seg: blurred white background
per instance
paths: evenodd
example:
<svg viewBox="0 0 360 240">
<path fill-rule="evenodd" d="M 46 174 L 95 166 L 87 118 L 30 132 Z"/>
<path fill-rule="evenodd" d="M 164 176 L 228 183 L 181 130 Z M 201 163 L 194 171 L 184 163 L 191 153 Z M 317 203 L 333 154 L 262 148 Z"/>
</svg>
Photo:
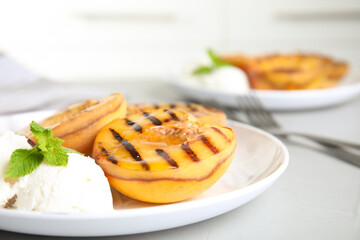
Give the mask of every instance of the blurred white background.
<svg viewBox="0 0 360 240">
<path fill-rule="evenodd" d="M 222 53 L 241 52 L 246 54 L 303 51 L 324 54 L 349 62 L 353 69 L 360 69 L 360 0 L 354 0 L 253 0 L 185 0 L 181 1 L 169 0 L 134 0 L 130 1 L 110 0 L 14 0 L 10 1 L 0 0 L 0 50 L 28 68 L 46 78 L 58 81 L 104 81 L 137 80 L 162 80 L 168 78 L 170 71 L 188 61 L 202 55 L 208 47 Z"/>
</svg>

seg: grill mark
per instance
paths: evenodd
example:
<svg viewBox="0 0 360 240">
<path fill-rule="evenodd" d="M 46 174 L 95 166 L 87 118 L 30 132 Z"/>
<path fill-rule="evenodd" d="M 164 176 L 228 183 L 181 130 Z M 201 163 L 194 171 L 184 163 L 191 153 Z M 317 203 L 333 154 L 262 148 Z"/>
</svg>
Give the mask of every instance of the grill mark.
<svg viewBox="0 0 360 240">
<path fill-rule="evenodd" d="M 130 154 L 134 160 L 141 163 L 143 168 L 148 171 L 150 168 L 148 164 L 142 158 L 139 153 L 132 144 L 125 139 L 120 136 L 120 134 L 113 129 L 110 128 L 110 130 L 115 139 L 125 147 L 125 148 Z"/>
<path fill-rule="evenodd" d="M 176 104 L 172 103 L 174 104 L 170 104 L 169 106 L 171 110 L 172 109 L 176 108 Z"/>
<path fill-rule="evenodd" d="M 211 128 L 224 138 L 227 142 L 231 142 L 231 141 L 222 131 L 215 127 L 213 127 Z"/>
<path fill-rule="evenodd" d="M 143 115 L 148 119 L 155 125 L 162 125 L 162 122 L 158 119 L 156 117 L 152 116 L 148 113 L 147 112 L 143 112 Z"/>
<path fill-rule="evenodd" d="M 191 149 L 188 143 L 183 143 L 181 146 L 181 147 L 189 156 L 194 162 L 198 162 L 200 161 L 196 155 Z"/>
<path fill-rule="evenodd" d="M 155 109 L 159 109 L 159 105 L 157 104 L 153 104 L 153 106 Z"/>
<path fill-rule="evenodd" d="M 105 154 L 108 159 L 109 160 L 114 164 L 118 165 L 117 164 L 118 162 L 104 147 L 103 149 L 102 147 L 101 152 Z"/>
<path fill-rule="evenodd" d="M 187 103 L 186 105 L 191 111 L 195 111 L 198 109 L 196 107 L 192 106 L 192 104 L 191 103 Z"/>
<path fill-rule="evenodd" d="M 202 181 L 209 178 L 210 177 L 225 163 L 226 163 L 229 158 L 234 154 L 235 150 L 235 147 L 232 152 L 228 155 L 220 162 L 213 168 L 209 174 L 203 177 L 199 178 L 167 178 L 167 177 L 152 179 L 130 178 L 125 178 L 109 174 L 104 174 L 107 176 L 118 179 L 128 181 L 137 181 L 146 182 L 159 181 L 170 180 L 174 181 L 191 182 L 189 181 L 195 182 L 193 181 L 197 182 Z"/>
<path fill-rule="evenodd" d="M 99 121 L 99 119 L 103 118 L 105 116 L 115 112 L 116 111 L 120 108 L 123 103 L 124 99 L 125 98 L 122 98 L 118 105 L 114 108 L 109 111 L 106 112 L 102 115 L 87 124 L 84 125 L 84 127 L 77 129 L 74 131 L 69 132 L 59 136 L 56 137 L 61 138 L 62 138 L 72 134 L 75 132 L 81 131 L 82 130 L 91 126 Z M 69 123 L 74 122 L 75 122 L 77 118 L 76 117 L 68 121 Z"/>
<path fill-rule="evenodd" d="M 142 126 L 128 119 L 125 119 L 127 125 L 130 126 L 131 126 L 131 128 L 138 132 L 142 133 Z"/>
<path fill-rule="evenodd" d="M 215 154 L 219 153 L 219 151 L 209 140 L 205 135 L 201 135 L 200 138 L 203 143 Z"/>
<path fill-rule="evenodd" d="M 160 149 L 158 149 L 154 150 L 158 153 L 157 154 L 167 161 L 173 168 L 178 168 L 178 165 L 176 161 L 171 158 L 170 157 L 164 150 Z"/>
<path fill-rule="evenodd" d="M 166 109 L 163 111 L 167 113 L 171 116 L 171 120 L 177 121 L 181 121 L 180 120 L 175 113 L 167 109 Z"/>
</svg>

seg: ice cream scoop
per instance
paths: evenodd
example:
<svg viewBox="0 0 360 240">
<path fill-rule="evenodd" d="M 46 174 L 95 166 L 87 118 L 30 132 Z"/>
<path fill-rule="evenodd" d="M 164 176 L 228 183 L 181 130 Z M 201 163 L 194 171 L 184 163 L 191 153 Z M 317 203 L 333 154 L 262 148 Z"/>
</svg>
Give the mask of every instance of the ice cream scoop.
<svg viewBox="0 0 360 240">
<path fill-rule="evenodd" d="M 92 212 L 107 212 L 113 210 L 113 205 L 112 196 L 109 184 L 100 167 L 96 164 L 92 158 L 73 153 L 69 153 L 68 163 L 66 167 L 56 166 L 51 166 L 44 162 L 30 174 L 20 178 L 14 186 L 14 190 L 17 196 L 15 206 L 19 210 L 48 212 L 55 213 Z"/>
<path fill-rule="evenodd" d="M 11 184 L 5 179 L 5 175 L 7 171 L 9 165 L 9 161 L 12 153 L 15 149 L 21 148 L 25 149 L 26 148 L 31 148 L 31 146 L 27 143 L 27 139 L 23 136 L 19 136 L 10 131 L 6 131 L 0 134 L 0 207 L 5 205 L 10 198 L 14 195 Z"/>
<path fill-rule="evenodd" d="M 225 66 L 214 70 L 214 71 L 209 74 L 199 76 L 201 82 L 205 87 L 222 91 L 241 94 L 242 93 L 247 93 L 250 89 L 247 76 L 243 71 L 235 67 L 231 66 Z"/>
</svg>

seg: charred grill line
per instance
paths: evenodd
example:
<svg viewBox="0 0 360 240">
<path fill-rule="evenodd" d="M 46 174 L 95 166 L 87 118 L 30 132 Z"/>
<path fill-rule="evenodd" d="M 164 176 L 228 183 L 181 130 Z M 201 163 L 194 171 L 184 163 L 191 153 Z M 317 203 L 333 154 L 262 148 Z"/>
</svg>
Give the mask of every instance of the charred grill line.
<svg viewBox="0 0 360 240">
<path fill-rule="evenodd" d="M 131 126 L 134 130 L 141 133 L 142 131 L 142 126 L 128 119 L 125 119 L 125 120 L 127 124 L 127 125 Z"/>
<path fill-rule="evenodd" d="M 203 143 L 215 154 L 219 153 L 219 151 L 209 140 L 205 135 L 201 135 L 200 138 Z"/>
<path fill-rule="evenodd" d="M 170 109 L 172 109 L 176 108 L 176 104 L 171 104 L 169 105 Z"/>
<path fill-rule="evenodd" d="M 191 103 L 187 103 L 186 105 L 191 111 L 195 111 L 198 109 L 196 107 L 192 106 L 192 104 Z"/>
<path fill-rule="evenodd" d="M 155 125 L 162 125 L 162 122 L 158 119 L 155 117 L 150 115 L 149 113 L 145 112 L 142 114 L 148 119 Z"/>
<path fill-rule="evenodd" d="M 215 173 L 216 173 L 218 169 L 226 163 L 230 157 L 234 154 L 235 148 L 234 148 L 230 154 L 223 158 L 223 160 L 218 163 L 211 171 L 210 173 L 202 177 L 190 178 L 175 178 L 171 177 L 167 178 L 166 177 L 160 178 L 151 179 L 137 178 L 124 178 L 119 176 L 115 176 L 110 174 L 106 174 L 114 178 L 120 179 L 128 181 L 140 181 L 147 182 L 165 180 L 173 180 L 186 182 L 189 181 L 202 181 L 209 178 L 210 177 Z"/>
<path fill-rule="evenodd" d="M 231 141 L 222 131 L 215 127 L 212 127 L 212 129 L 222 136 L 227 142 L 231 142 Z"/>
<path fill-rule="evenodd" d="M 125 139 L 120 136 L 120 134 L 113 129 L 110 128 L 110 130 L 115 139 L 124 146 L 127 151 L 129 152 L 133 159 L 141 163 L 143 168 L 148 171 L 150 168 L 148 164 L 143 160 L 139 153 L 132 144 Z"/>
<path fill-rule="evenodd" d="M 188 143 L 183 143 L 181 146 L 181 147 L 189 156 L 194 162 L 198 162 L 200 161 L 196 155 L 191 149 L 192 148 L 190 148 Z"/>
<path fill-rule="evenodd" d="M 157 104 L 153 104 L 153 106 L 155 109 L 159 109 L 159 105 Z"/>
<path fill-rule="evenodd" d="M 110 110 L 106 112 L 102 115 L 98 117 L 92 121 L 86 124 L 81 128 L 74 130 L 76 131 L 80 131 L 86 128 L 91 126 L 99 121 L 99 119 L 100 119 L 105 116 L 115 112 L 116 111 L 121 107 L 124 101 L 124 98 L 121 99 L 121 100 L 115 108 L 108 109 Z M 70 131 L 72 132 L 67 132 L 67 133 L 56 137 L 61 138 L 65 137 L 74 133 L 74 131 Z M 77 118 L 73 118 L 69 120 L 70 124 L 75 121 L 75 123 Z M 106 103 L 105 103 L 103 104 L 108 104 Z"/>
<path fill-rule="evenodd" d="M 102 148 L 101 151 L 102 152 L 105 154 L 109 161 L 110 160 L 113 164 L 117 164 L 119 162 L 104 148 Z"/>
<path fill-rule="evenodd" d="M 163 110 L 171 116 L 171 120 L 177 121 L 181 121 L 180 120 L 175 113 L 167 109 Z"/>
<path fill-rule="evenodd" d="M 160 149 L 158 149 L 154 150 L 158 153 L 157 154 L 167 161 L 173 168 L 178 168 L 178 165 L 176 161 L 171 158 L 170 157 L 164 150 Z"/>
</svg>

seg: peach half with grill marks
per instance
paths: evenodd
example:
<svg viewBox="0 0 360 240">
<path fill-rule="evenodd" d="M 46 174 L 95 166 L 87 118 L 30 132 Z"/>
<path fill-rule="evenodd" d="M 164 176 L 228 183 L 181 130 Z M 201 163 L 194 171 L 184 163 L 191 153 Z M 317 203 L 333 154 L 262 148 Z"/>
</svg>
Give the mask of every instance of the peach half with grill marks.
<svg viewBox="0 0 360 240">
<path fill-rule="evenodd" d="M 233 130 L 227 127 L 204 124 L 199 122 L 195 117 L 188 113 L 166 109 L 160 109 L 150 113 L 144 112 L 129 115 L 125 118 L 115 120 L 103 128 L 98 134 L 94 143 L 93 156 L 97 164 L 101 166 L 111 185 L 121 193 L 137 200 L 154 203 L 168 203 L 180 201 L 190 198 L 208 189 L 223 175 L 233 159 L 236 146 L 236 138 Z"/>
<path fill-rule="evenodd" d="M 76 150 L 87 155 L 91 156 L 94 141 L 97 134 L 103 127 L 115 119 L 124 117 L 126 114 L 126 102 L 124 96 L 120 93 L 116 93 L 99 100 L 93 100 L 93 99 L 83 102 L 71 105 L 44 120 L 39 122 L 40 125 L 46 128 L 50 128 L 53 130 L 54 136 L 64 140 L 63 146 Z M 28 127 L 19 131 L 18 133 L 27 137 L 35 142 L 36 141 Z"/>
<path fill-rule="evenodd" d="M 199 104 L 193 103 L 176 102 L 174 103 L 163 103 L 159 104 L 143 103 L 127 104 L 127 115 L 142 112 L 150 112 L 154 111 L 158 109 L 168 109 L 172 111 L 184 111 L 190 113 L 195 116 L 198 121 L 209 124 L 214 125 L 218 125 L 225 126 L 227 118 L 225 113 L 220 110 L 215 108 L 209 107 Z"/>
</svg>

